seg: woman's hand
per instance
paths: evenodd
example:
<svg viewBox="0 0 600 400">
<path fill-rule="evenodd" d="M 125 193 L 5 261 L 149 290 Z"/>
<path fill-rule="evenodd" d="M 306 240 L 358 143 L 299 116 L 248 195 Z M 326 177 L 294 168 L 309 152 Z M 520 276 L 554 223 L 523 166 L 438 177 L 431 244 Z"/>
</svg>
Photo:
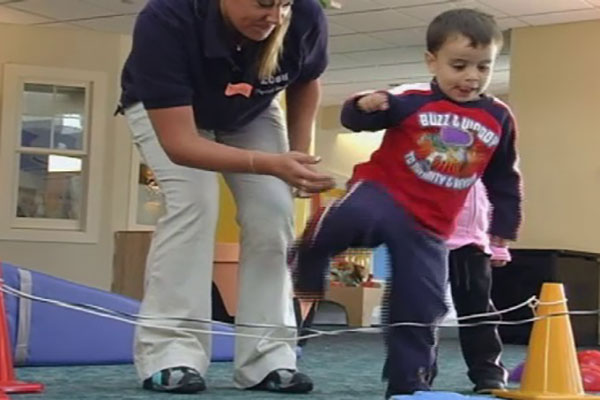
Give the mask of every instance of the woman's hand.
<svg viewBox="0 0 600 400">
<path fill-rule="evenodd" d="M 387 94 L 383 92 L 375 92 L 364 96 L 358 99 L 356 104 L 359 109 L 364 112 L 369 113 L 380 111 L 385 111 L 389 109 L 389 103 Z"/>
<path fill-rule="evenodd" d="M 319 193 L 330 189 L 335 186 L 335 182 L 333 178 L 327 175 L 317 172 L 312 166 L 320 162 L 320 158 L 299 152 L 291 151 L 291 152 L 280 154 L 254 153 L 254 167 L 256 172 L 276 176 L 289 184 L 301 192 L 310 193 Z"/>
</svg>

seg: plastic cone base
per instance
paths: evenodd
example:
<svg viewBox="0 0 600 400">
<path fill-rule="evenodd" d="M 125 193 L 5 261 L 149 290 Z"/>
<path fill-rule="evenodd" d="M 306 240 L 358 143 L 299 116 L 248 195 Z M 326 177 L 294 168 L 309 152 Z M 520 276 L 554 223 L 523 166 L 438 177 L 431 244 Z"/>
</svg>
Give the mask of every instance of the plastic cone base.
<svg viewBox="0 0 600 400">
<path fill-rule="evenodd" d="M 41 393 L 44 389 L 44 385 L 40 383 L 30 382 L 12 381 L 7 382 L 0 382 L 0 389 L 6 393 Z"/>
<path fill-rule="evenodd" d="M 585 395 L 572 395 L 560 394 L 554 395 L 547 393 L 524 392 L 517 390 L 514 391 L 510 390 L 493 390 L 492 393 L 496 397 L 508 399 L 527 400 L 567 400 L 590 399 L 594 398 L 598 399 L 600 396 L 589 395 L 583 394 Z"/>
</svg>

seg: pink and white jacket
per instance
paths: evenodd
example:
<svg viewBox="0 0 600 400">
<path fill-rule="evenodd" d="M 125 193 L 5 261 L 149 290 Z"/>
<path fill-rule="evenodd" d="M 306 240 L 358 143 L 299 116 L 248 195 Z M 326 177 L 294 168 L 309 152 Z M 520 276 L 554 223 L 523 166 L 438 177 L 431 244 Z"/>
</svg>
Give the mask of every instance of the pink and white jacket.
<svg viewBox="0 0 600 400">
<path fill-rule="evenodd" d="M 489 231 L 491 211 L 491 205 L 488 199 L 486 189 L 481 180 L 478 180 L 469 191 L 462 209 L 456 220 L 456 227 L 446 243 L 448 248 L 452 250 L 469 245 L 475 245 L 481 248 L 485 253 L 490 254 L 492 260 L 505 261 L 509 262 L 511 259 L 510 253 L 507 247 L 499 247 L 491 245 L 488 231 Z"/>
</svg>

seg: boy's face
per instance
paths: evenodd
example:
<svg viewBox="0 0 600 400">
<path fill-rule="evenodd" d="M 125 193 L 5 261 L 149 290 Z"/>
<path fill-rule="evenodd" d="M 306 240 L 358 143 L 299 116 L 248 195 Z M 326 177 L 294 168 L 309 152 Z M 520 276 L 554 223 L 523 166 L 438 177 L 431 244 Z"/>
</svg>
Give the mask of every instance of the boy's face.
<svg viewBox="0 0 600 400">
<path fill-rule="evenodd" d="M 498 44 L 492 43 L 486 46 L 480 45 L 476 47 L 471 46 L 471 40 L 463 35 L 457 34 L 449 37 L 435 54 L 426 52 L 426 62 L 430 71 L 437 79 L 440 89 L 450 98 L 458 102 L 465 102 L 478 99 L 481 93 L 485 91 L 491 79 L 494 64 L 499 48 Z"/>
</svg>

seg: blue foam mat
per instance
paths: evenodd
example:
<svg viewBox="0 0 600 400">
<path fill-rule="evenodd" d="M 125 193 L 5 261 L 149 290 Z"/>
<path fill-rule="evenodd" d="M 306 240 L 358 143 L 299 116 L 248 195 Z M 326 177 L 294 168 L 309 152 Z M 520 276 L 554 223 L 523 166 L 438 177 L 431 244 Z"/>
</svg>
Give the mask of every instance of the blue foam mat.
<svg viewBox="0 0 600 400">
<path fill-rule="evenodd" d="M 417 392 L 412 395 L 400 395 L 392 396 L 389 400 L 450 400 L 481 399 L 490 398 L 486 396 L 467 396 L 452 392 L 438 392 L 434 391 L 428 392 L 422 391 L 424 392 Z"/>
</svg>

